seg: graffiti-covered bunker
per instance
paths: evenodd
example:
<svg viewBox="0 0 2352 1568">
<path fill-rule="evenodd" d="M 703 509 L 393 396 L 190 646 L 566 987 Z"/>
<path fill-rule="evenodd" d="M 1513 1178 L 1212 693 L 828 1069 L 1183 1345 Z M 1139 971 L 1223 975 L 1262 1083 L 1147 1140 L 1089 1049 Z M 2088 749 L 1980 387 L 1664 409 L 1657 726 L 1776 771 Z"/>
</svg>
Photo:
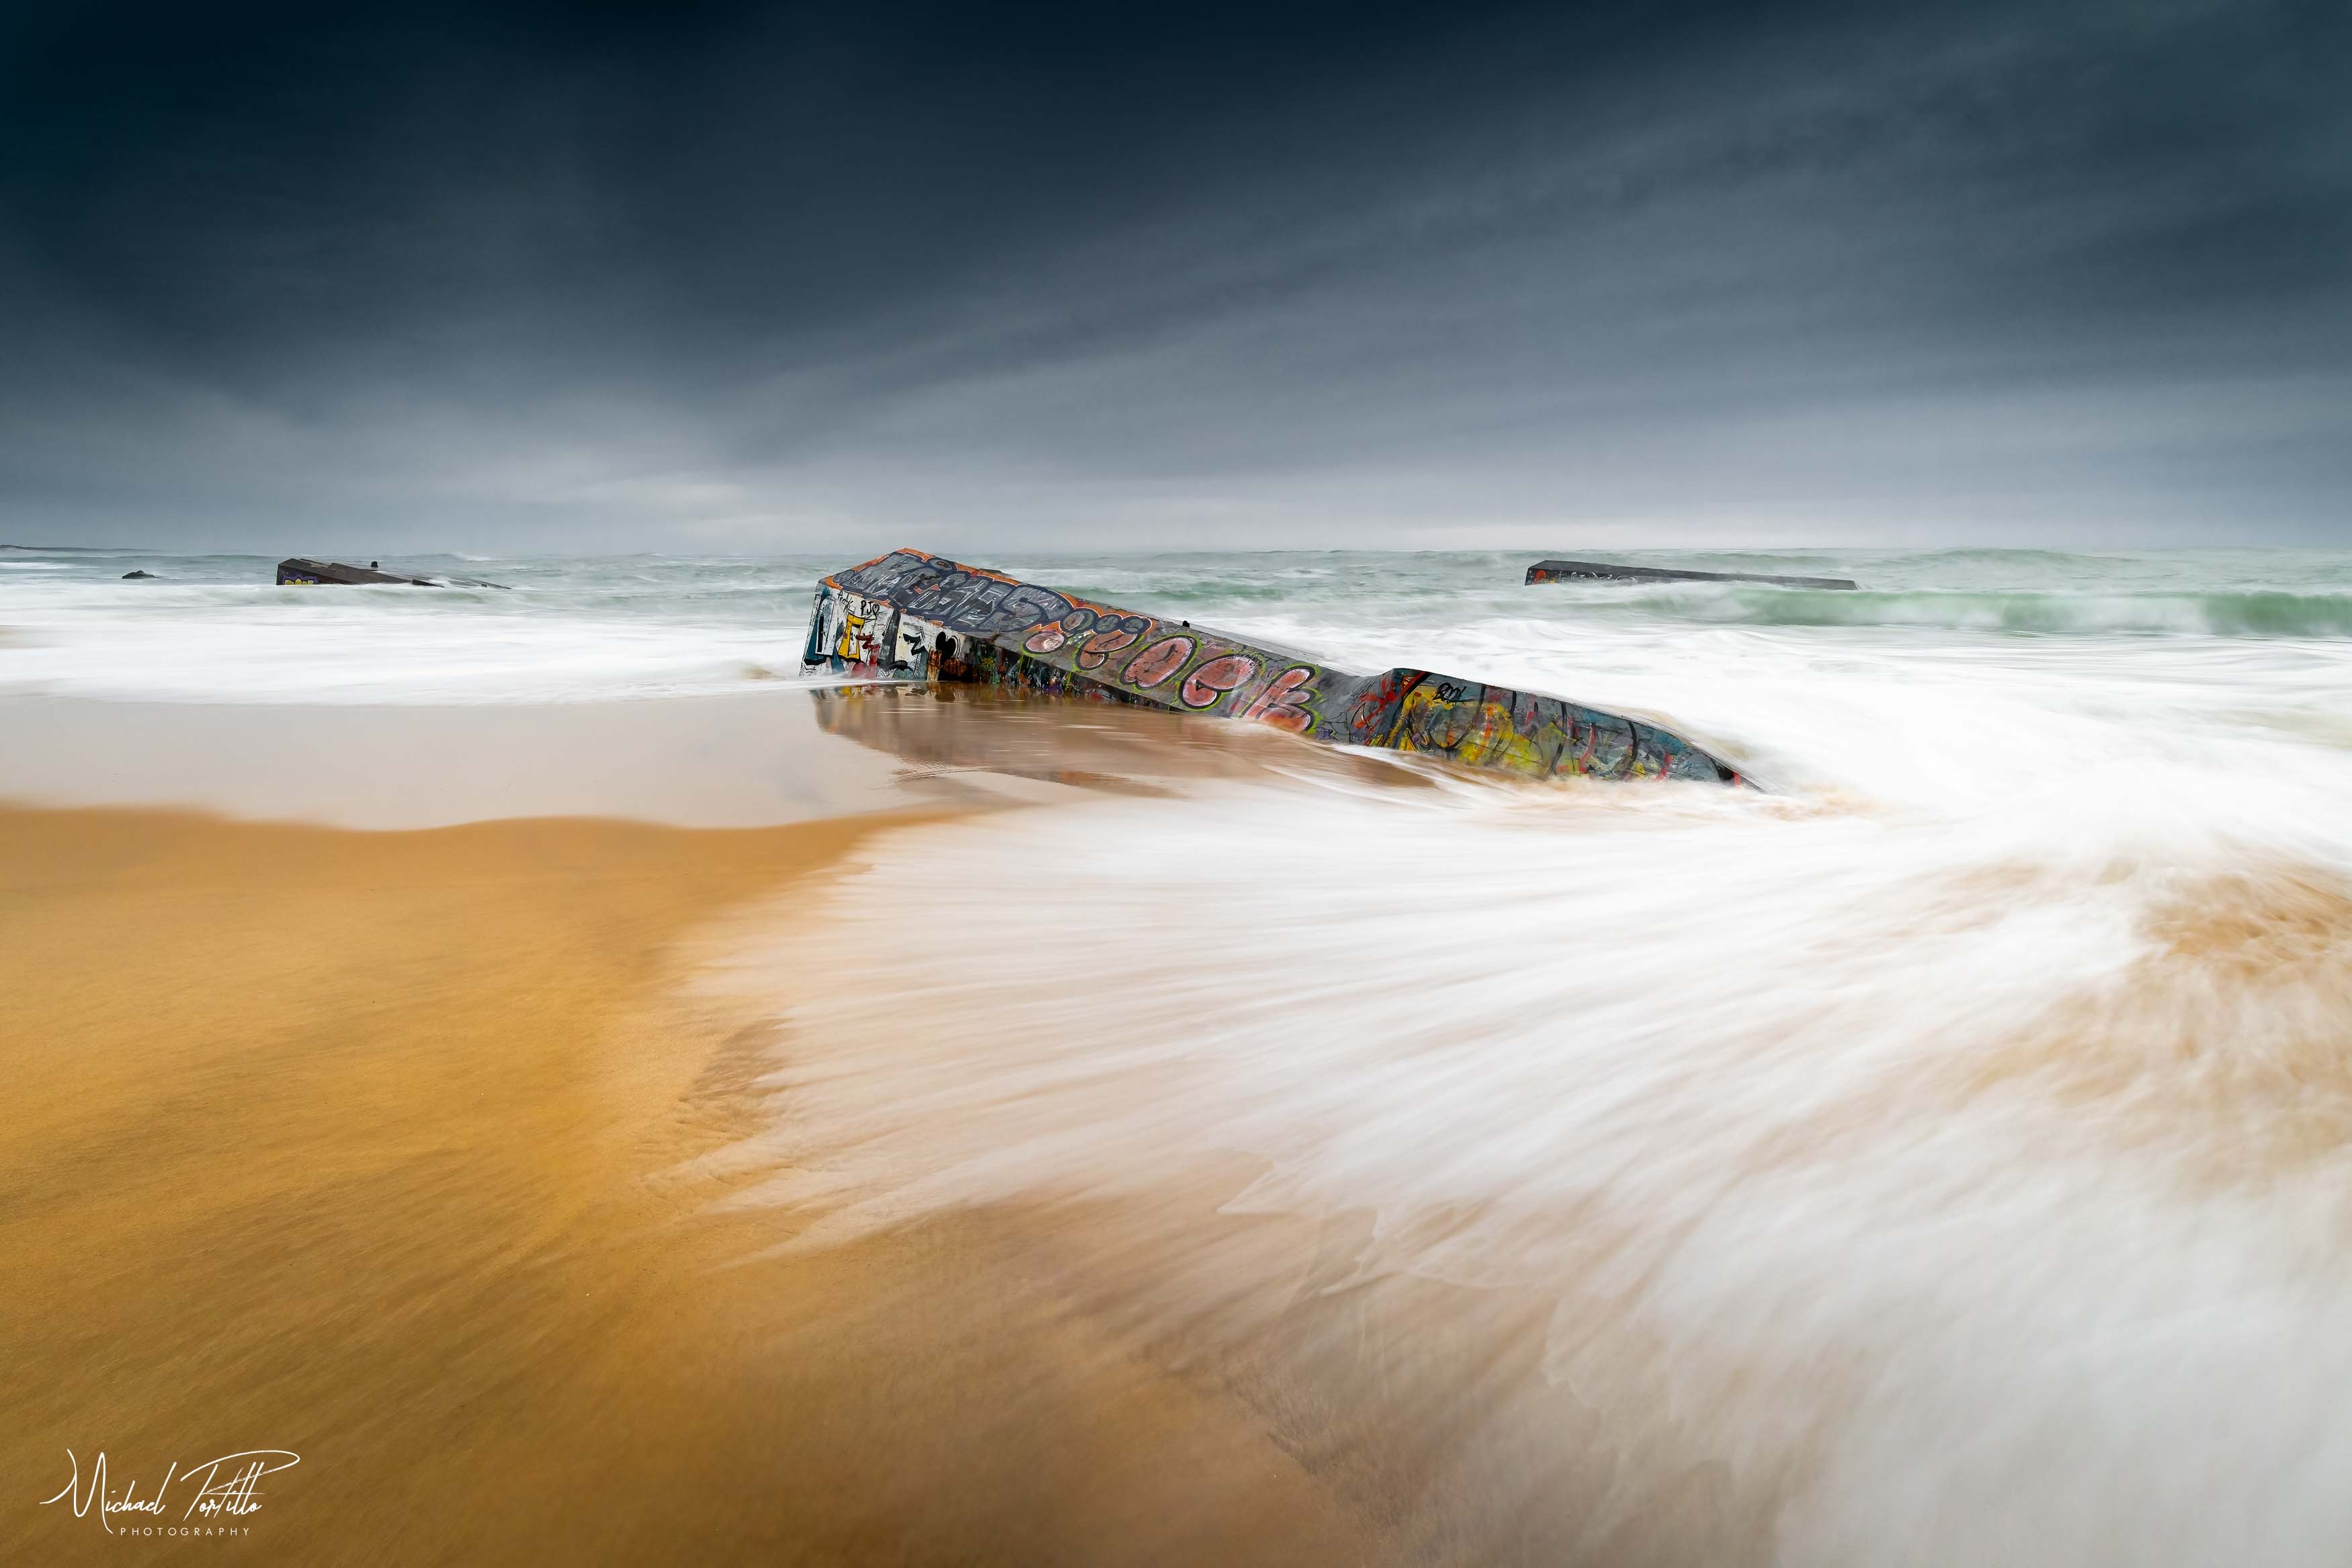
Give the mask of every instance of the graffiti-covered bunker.
<svg viewBox="0 0 2352 1568">
<path fill-rule="evenodd" d="M 803 670 L 883 679 L 970 682 L 1156 706 L 1181 713 L 1255 720 L 1328 741 L 1444 756 L 1456 762 L 1540 778 L 1571 774 L 1605 779 L 1678 779 L 1739 783 L 1736 770 L 1683 738 L 1649 724 L 1549 697 L 1402 667 L 1372 675 L 1341 669 L 1310 657 L 1097 602 L 916 550 L 904 549 L 824 579 L 816 589 Z"/>
</svg>

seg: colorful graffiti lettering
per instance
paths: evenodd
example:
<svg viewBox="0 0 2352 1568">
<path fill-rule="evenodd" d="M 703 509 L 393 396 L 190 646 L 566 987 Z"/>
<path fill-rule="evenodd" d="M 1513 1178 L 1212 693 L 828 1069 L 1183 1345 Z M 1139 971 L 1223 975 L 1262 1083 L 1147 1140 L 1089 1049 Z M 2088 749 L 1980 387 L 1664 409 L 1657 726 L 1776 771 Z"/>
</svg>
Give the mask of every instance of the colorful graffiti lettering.
<svg viewBox="0 0 2352 1568">
<path fill-rule="evenodd" d="M 1305 707 L 1288 700 L 1312 680 L 1317 673 L 1312 666 L 1297 665 L 1284 671 L 1237 716 L 1304 734 L 1314 725 L 1314 715 Z"/>
<path fill-rule="evenodd" d="M 842 657 L 854 659 L 862 656 L 863 651 L 860 636 L 868 618 L 851 612 L 844 612 L 842 629 L 835 653 Z"/>
<path fill-rule="evenodd" d="M 1258 671 L 1258 661 L 1250 655 L 1234 653 L 1223 655 L 1203 663 L 1186 678 L 1181 689 L 1181 699 L 1186 706 L 1196 709 L 1213 706 L 1229 693 L 1246 683 Z"/>
<path fill-rule="evenodd" d="M 1197 639 L 1178 634 L 1151 644 L 1129 662 L 1122 677 L 1127 683 L 1140 689 L 1148 690 L 1160 685 L 1184 666 L 1198 646 Z"/>
<path fill-rule="evenodd" d="M 1138 615 L 1116 619 L 1107 618 L 1087 640 L 1076 657 L 1078 665 L 1090 670 L 1100 668 L 1112 654 L 1133 645 L 1152 622 Z"/>
<path fill-rule="evenodd" d="M 1399 710 L 1406 695 L 1426 675 L 1423 671 L 1391 670 L 1359 692 L 1348 710 L 1349 737 L 1357 745 L 1381 747 L 1389 746 Z"/>
</svg>

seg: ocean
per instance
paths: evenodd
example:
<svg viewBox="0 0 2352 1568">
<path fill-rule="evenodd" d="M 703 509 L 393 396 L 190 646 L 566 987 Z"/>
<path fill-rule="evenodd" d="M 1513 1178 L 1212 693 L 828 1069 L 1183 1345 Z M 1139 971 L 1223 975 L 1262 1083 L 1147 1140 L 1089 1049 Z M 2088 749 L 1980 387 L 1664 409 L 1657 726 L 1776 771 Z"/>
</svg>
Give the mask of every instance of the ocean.
<svg viewBox="0 0 2352 1568">
<path fill-rule="evenodd" d="M 1127 787 L 882 835 L 815 897 L 800 889 L 711 959 L 711 984 L 772 998 L 775 1201 L 821 1211 L 833 1236 L 948 1210 L 1031 1205 L 1097 1217 L 1071 1295 L 1280 1415 L 1287 1445 L 1392 1509 L 1399 1535 L 1431 1558 L 1822 1563 L 2336 1563 L 2352 1531 L 2352 551 L 1632 552 L 1659 566 L 1853 577 L 1859 592 L 1717 585 L 1521 584 L 1525 553 L 1003 554 L 981 565 L 1373 668 L 1411 664 L 1656 718 L 1738 766 L 1759 789 L 1517 782 L 1377 758 L 1343 766 L 1286 737 L 1210 775 L 1131 761 Z M 849 558 L 411 559 L 402 568 L 494 580 L 509 589 L 274 589 L 265 558 L 0 551 L 0 693 L 170 703 L 449 705 L 688 697 L 795 680 L 811 584 Z"/>
<path fill-rule="evenodd" d="M 1852 577 L 1862 591 L 1794 591 L 1752 585 L 1522 585 L 1530 553 L 1003 554 L 980 563 L 1101 599 L 1202 620 L 1373 666 L 1450 661 L 1465 674 L 1559 686 L 1596 702 L 1619 685 L 1707 673 L 1689 699 L 1733 671 L 1827 655 L 1858 674 L 1879 660 L 1937 669 L 2007 664 L 2104 668 L 2101 646 L 2210 667 L 2215 647 L 2234 649 L 2233 668 L 2259 653 L 2320 653 L 2352 635 L 2352 551 L 2270 549 L 2069 554 L 2053 551 L 1621 552 L 1617 559 L 1699 570 Z M 509 590 L 366 588 L 328 597 L 271 586 L 275 557 L 0 549 L 0 623 L 13 633 L 0 657 L 0 691 L 193 701 L 478 702 L 572 700 L 709 693 L 795 672 L 809 588 L 849 557 L 411 557 L 391 563 L 415 575 L 489 580 Z M 1756 693 L 1743 685 L 1727 693 L 1730 723 Z"/>
</svg>

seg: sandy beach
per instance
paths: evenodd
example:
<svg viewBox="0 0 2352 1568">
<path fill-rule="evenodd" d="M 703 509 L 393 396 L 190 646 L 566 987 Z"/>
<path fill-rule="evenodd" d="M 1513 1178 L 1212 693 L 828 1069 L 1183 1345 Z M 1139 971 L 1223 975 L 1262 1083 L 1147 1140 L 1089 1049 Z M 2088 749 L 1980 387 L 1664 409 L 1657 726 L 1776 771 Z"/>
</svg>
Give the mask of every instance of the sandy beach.
<svg viewBox="0 0 2352 1568">
<path fill-rule="evenodd" d="M 166 1470 L 253 1448 L 295 1453 L 229 1542 L 107 1533 L 208 1523 L 179 1516 L 194 1493 L 176 1479 L 161 1517 L 28 1507 L 10 1526 L 20 1560 L 67 1563 L 157 1553 L 278 1562 L 1274 1562 L 1367 1560 L 1380 1546 L 1237 1401 L 1142 1357 L 1024 1268 L 1017 1211 L 934 1221 L 841 1246 L 785 1248 L 803 1223 L 788 1209 L 721 1201 L 773 1172 L 724 1153 L 757 1126 L 773 1029 L 679 981 L 697 931 L 746 901 L 775 898 L 935 806 L 742 830 L 544 817 L 385 831 L 139 808 L 0 810 L 0 1049 L 12 1067 L 11 1114 L 0 1121 L 0 1234 L 14 1283 L 0 1300 L 5 1475 L 37 1501 L 106 1455 L 108 1496 L 152 1497 Z M 663 716 L 642 704 L 606 727 Z"/>
</svg>

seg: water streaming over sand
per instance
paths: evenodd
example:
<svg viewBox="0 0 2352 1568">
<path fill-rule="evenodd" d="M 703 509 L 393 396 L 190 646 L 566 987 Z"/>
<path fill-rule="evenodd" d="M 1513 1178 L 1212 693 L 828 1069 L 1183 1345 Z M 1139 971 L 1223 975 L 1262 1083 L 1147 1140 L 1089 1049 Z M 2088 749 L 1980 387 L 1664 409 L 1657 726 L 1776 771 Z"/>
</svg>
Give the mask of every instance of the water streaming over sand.
<svg viewBox="0 0 2352 1568">
<path fill-rule="evenodd" d="M 808 1170 L 777 1189 L 849 1227 L 983 1201 L 1110 1205 L 1120 1218 L 1085 1284 L 1143 1327 L 1251 1374 L 1300 1448 L 1427 1490 L 1401 1529 L 1433 1557 L 1869 1563 L 2332 1563 L 2352 1533 L 2352 646 L 2328 636 L 2246 637 L 2233 595 L 2095 587 L 2009 599 L 2065 631 L 2002 629 L 1984 591 L 1895 593 L 1836 620 L 1810 603 L 1732 619 L 1751 593 L 1586 590 L 1566 605 L 1496 590 L 1458 623 L 1444 605 L 1264 602 L 1258 630 L 1373 662 L 1385 638 L 1431 664 L 1665 715 L 1754 769 L 1773 793 L 1496 785 L 1465 777 L 1385 791 L 1298 748 L 1268 782 L 1222 781 L 892 840 L 744 968 L 834 978 L 817 996 L 785 987 L 778 1108 Z M 1198 1220 L 1208 1193 L 1232 1216 L 1296 1216 L 1314 1239 L 1244 1249 Z"/>
<path fill-rule="evenodd" d="M 885 836 L 846 873 L 773 911 L 718 963 L 714 984 L 770 993 L 782 1027 L 775 1147 L 793 1166 L 768 1195 L 824 1215 L 817 1238 L 971 1204 L 1060 1204 L 1089 1216 L 1072 1291 L 1246 1392 L 1303 1453 L 1432 1557 L 1725 1563 L 2335 1563 L 2352 1525 L 2352 553 L 1842 553 L 1653 556 L 1664 564 L 1855 576 L 1866 591 L 1517 585 L 1517 555 L 1006 558 L 990 565 L 1376 666 L 1409 662 L 1661 716 L 1754 774 L 1767 790 L 1517 784 L 1333 755 L 1270 733 L 1238 740 L 1234 768 L 1155 768 L 1181 722 L 1087 709 L 1009 730 L 969 764 L 1054 769 L 1071 723 L 1118 729 L 1134 789 Z M 89 695 L 463 700 L 717 689 L 793 667 L 807 584 L 827 562 L 472 563 L 513 596 L 122 582 L 64 557 L 13 561 L 0 580 L 0 683 Z M 919 744 L 920 697 L 842 706 L 844 730 L 901 751 Z"/>
</svg>

